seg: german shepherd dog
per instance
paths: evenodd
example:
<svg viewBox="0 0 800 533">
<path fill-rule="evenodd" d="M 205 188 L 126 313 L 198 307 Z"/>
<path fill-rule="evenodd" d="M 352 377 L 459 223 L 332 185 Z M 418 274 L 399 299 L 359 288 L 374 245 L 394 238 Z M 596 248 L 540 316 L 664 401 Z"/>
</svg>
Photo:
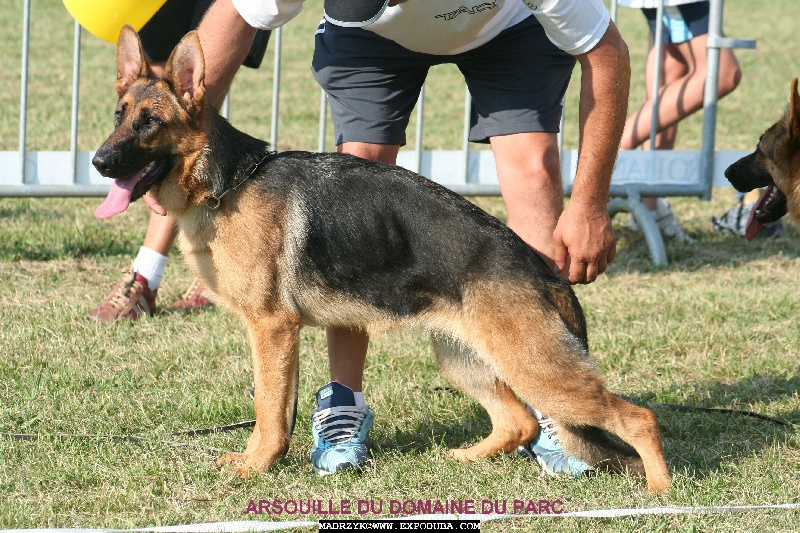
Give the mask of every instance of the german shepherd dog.
<svg viewBox="0 0 800 533">
<path fill-rule="evenodd" d="M 763 133 L 754 152 L 731 165 L 725 170 L 725 176 L 739 192 L 749 192 L 757 188 L 767 187 L 765 191 L 753 207 L 746 228 L 746 238 L 751 241 L 764 224 L 778 220 L 788 213 L 796 220 L 800 220 L 800 94 L 798 94 L 798 79 L 794 78 L 791 84 L 789 105 L 783 117 Z"/>
<path fill-rule="evenodd" d="M 224 455 L 217 464 L 233 463 L 240 476 L 266 470 L 288 450 L 298 388 L 298 339 L 302 325 L 341 326 L 372 332 L 398 326 L 420 329 L 432 336 L 436 358 L 445 375 L 487 409 L 493 428 L 489 436 L 472 447 L 450 451 L 455 460 L 471 461 L 514 450 L 534 437 L 540 429 L 519 398 L 555 419 L 565 449 L 598 469 L 644 473 L 651 493 L 664 492 L 671 486 L 655 415 L 608 392 L 589 356 L 584 314 L 569 284 L 552 273 L 538 254 L 503 224 L 458 195 L 408 170 L 338 153 L 273 152 L 268 144 L 238 131 L 204 103 L 204 59 L 197 33 L 188 33 L 171 53 L 162 78 L 155 77 L 146 63 L 136 31 L 125 26 L 118 40 L 115 130 L 94 155 L 93 163 L 102 175 L 115 179 L 107 199 L 96 211 L 98 218 L 114 215 L 145 194 L 152 209 L 171 213 L 179 223 L 182 253 L 222 305 L 239 314 L 246 326 L 253 357 L 256 425 L 244 452 Z M 632 449 L 607 437 L 604 430 L 620 436 Z"/>
</svg>

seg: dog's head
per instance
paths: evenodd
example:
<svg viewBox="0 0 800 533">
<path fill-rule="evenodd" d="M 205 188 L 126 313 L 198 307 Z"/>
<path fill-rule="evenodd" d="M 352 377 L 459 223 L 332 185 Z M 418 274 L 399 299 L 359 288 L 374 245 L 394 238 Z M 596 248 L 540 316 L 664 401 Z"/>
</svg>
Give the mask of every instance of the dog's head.
<svg viewBox="0 0 800 533">
<path fill-rule="evenodd" d="M 185 179 L 188 159 L 199 153 L 203 146 L 204 84 L 204 60 L 197 32 L 189 32 L 172 52 L 166 64 L 163 77 L 156 77 L 146 61 L 138 35 L 132 27 L 125 25 L 120 32 L 116 54 L 117 70 L 116 90 L 120 98 L 115 113 L 115 130 L 95 153 L 92 163 L 102 175 L 114 179 L 109 195 L 95 213 L 98 218 L 105 218 L 124 211 L 130 203 L 144 196 L 151 188 L 155 189 L 168 178 Z"/>
<path fill-rule="evenodd" d="M 771 126 L 761 137 L 755 151 L 751 154 L 741 159 L 726 169 L 725 176 L 739 192 L 748 192 L 758 188 L 766 187 L 765 191 L 753 207 L 747 224 L 746 237 L 750 241 L 764 224 L 775 221 L 790 212 L 795 219 L 800 219 L 800 168 L 800 94 L 798 94 L 798 78 L 792 80 L 789 107 L 783 118 Z"/>
</svg>

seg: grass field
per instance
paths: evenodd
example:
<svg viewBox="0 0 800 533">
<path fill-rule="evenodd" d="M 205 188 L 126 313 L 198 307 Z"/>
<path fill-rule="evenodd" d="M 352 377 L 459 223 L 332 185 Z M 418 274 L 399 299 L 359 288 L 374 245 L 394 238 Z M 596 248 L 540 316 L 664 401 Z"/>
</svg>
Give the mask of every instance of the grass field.
<svg viewBox="0 0 800 533">
<path fill-rule="evenodd" d="M 147 217 L 145 205 L 134 205 L 125 215 L 101 222 L 92 218 L 97 199 L 0 199 L 0 265 L 5 277 L 0 296 L 0 432 L 42 434 L 38 442 L 0 438 L 0 528 L 67 527 L 126 527 L 269 518 L 245 513 L 250 500 L 499 500 L 560 499 L 565 511 L 638 507 L 771 504 L 800 501 L 800 374 L 799 298 L 800 235 L 793 224 L 781 238 L 747 243 L 739 237 L 714 234 L 708 217 L 724 213 L 735 201 L 733 190 L 720 188 L 709 203 L 682 197 L 672 203 L 696 245 L 668 244 L 669 268 L 652 268 L 643 238 L 627 229 L 625 216 L 615 218 L 619 254 L 606 275 L 590 286 L 575 287 L 588 317 L 590 348 L 611 389 L 641 405 L 655 402 L 675 489 L 664 499 L 646 496 L 642 482 L 625 476 L 599 476 L 580 480 L 540 478 L 537 466 L 513 455 L 464 466 L 445 459 L 445 450 L 476 442 L 491 429 L 485 413 L 464 394 L 449 392 L 436 370 L 426 338 L 408 333 L 385 334 L 372 339 L 364 390 L 377 418 L 371 437 L 375 467 L 360 475 L 315 476 L 307 460 L 311 445 L 309 414 L 316 389 L 328 380 L 324 334 L 310 327 L 303 331 L 298 424 L 289 454 L 267 474 L 242 482 L 213 466 L 222 450 L 243 450 L 249 429 L 195 438 L 167 439 L 168 433 L 253 419 L 252 403 L 243 391 L 253 376 L 244 330 L 236 318 L 219 309 L 185 315 L 163 313 L 142 322 L 101 326 L 83 318 L 110 290 L 141 244 Z M 758 50 L 738 52 L 745 76 L 741 87 L 720 105 L 717 145 L 722 149 L 750 149 L 764 128 L 781 115 L 800 54 L 791 21 L 800 19 L 800 4 L 792 0 L 777 0 L 758 12 L 745 0 L 727 0 L 725 28 L 731 36 L 758 39 Z M 29 149 L 68 149 L 72 24 L 59 2 L 33 1 Z M 796 531 L 800 511 L 771 510 L 719 515 L 653 516 L 613 519 L 527 519 L 483 524 L 483 531 L 741 531 Z M 321 10 L 314 0 L 284 32 L 284 82 L 292 88 L 282 95 L 281 148 L 315 149 L 319 92 L 309 72 L 310 36 Z M 113 47 L 85 34 L 80 147 L 93 150 L 109 132 L 113 107 Z M 0 66 L 0 150 L 16 150 L 21 1 L 0 0 Z M 443 67 L 433 73 L 426 103 L 427 148 L 454 148 L 460 143 L 461 91 L 456 72 Z M 243 71 L 233 89 L 233 123 L 261 137 L 268 136 L 271 60 L 260 71 Z M 643 17 L 635 10 L 622 10 L 620 24 L 634 55 L 634 98 L 639 98 L 645 37 Z M 191 276 L 176 252 L 158 298 L 164 307 L 179 297 Z M 672 411 L 659 403 L 749 410 L 790 422 L 788 427 L 739 415 Z M 141 435 L 142 442 L 46 438 L 58 434 Z M 698 148 L 700 116 L 689 119 L 678 140 L 681 148 Z M 502 202 L 493 198 L 476 198 L 477 204 L 503 219 Z M 566 146 L 574 146 L 576 131 L 568 126 Z M 576 111 L 574 82 L 568 112 Z M 274 520 L 306 519 L 282 514 Z"/>
</svg>

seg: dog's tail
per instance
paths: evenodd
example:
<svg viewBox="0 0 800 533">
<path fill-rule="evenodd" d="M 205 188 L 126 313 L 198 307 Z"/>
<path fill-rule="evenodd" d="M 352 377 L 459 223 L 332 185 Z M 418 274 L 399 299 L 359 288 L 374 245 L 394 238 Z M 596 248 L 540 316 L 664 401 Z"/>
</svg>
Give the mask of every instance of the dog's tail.
<svg viewBox="0 0 800 533">
<path fill-rule="evenodd" d="M 625 472 L 644 477 L 645 473 L 643 461 L 635 450 L 626 444 L 611 437 L 599 428 L 591 427 L 559 426 L 559 439 L 567 452 L 591 465 L 594 470 L 615 473 L 621 473 Z"/>
</svg>

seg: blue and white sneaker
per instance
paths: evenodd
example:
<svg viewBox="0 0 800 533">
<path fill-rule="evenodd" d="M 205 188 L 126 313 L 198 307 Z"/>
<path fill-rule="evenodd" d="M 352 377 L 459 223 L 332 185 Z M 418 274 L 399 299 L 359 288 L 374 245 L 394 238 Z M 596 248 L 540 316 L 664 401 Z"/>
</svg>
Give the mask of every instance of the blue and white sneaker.
<svg viewBox="0 0 800 533">
<path fill-rule="evenodd" d="M 373 412 L 367 407 L 356 407 L 354 393 L 350 388 L 337 382 L 331 382 L 319 389 L 316 395 L 317 408 L 312 411 L 312 424 L 313 444 L 310 457 L 314 471 L 321 475 L 326 475 L 352 468 L 367 468 L 370 457 L 368 449 L 368 433 L 373 424 L 374 418 Z"/>
<path fill-rule="evenodd" d="M 536 460 L 542 469 L 543 475 L 552 476 L 563 474 L 568 474 L 574 477 L 578 477 L 590 471 L 591 467 L 585 462 L 570 455 L 564 450 L 557 437 L 557 431 L 553 420 L 545 416 L 537 410 L 526 405 L 527 409 L 536 419 L 540 426 L 540 431 L 530 442 L 517 448 L 517 452 L 532 460 Z"/>
</svg>

